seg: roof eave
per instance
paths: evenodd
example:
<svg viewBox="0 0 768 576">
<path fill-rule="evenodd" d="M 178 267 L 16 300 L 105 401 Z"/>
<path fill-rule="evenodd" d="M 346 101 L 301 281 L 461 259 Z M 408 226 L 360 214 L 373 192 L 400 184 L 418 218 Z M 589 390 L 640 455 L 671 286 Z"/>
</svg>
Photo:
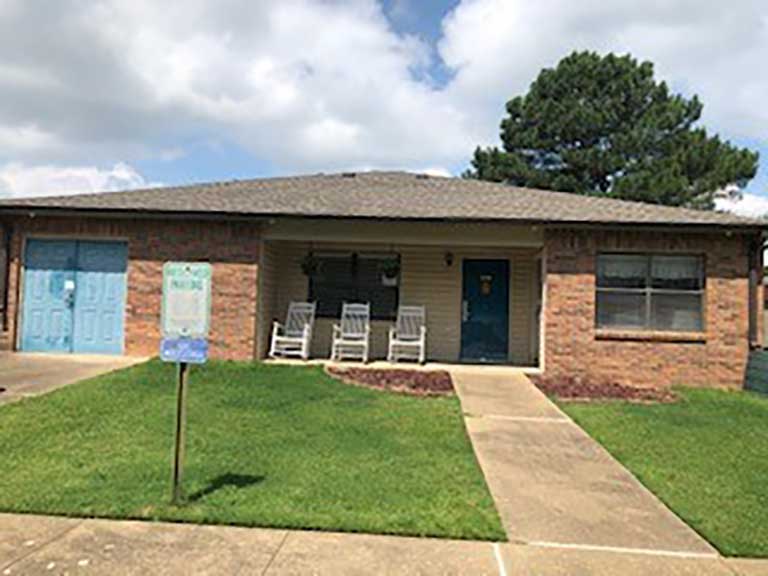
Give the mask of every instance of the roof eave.
<svg viewBox="0 0 768 576">
<path fill-rule="evenodd" d="M 466 223 L 477 222 L 504 223 L 520 225 L 545 226 L 552 228 L 591 228 L 600 227 L 656 229 L 734 230 L 745 231 L 768 231 L 768 223 L 746 222 L 687 222 L 612 220 L 549 219 L 541 218 L 519 218 L 515 219 L 496 217 L 491 218 L 439 216 L 432 217 L 416 216 L 397 216 L 313 214 L 270 212 L 271 213 L 255 213 L 224 211 L 190 211 L 114 208 L 110 209 L 81 207 L 75 208 L 69 207 L 14 205 L 0 205 L 0 216 L 5 215 L 34 217 L 41 216 L 70 217 L 80 217 L 86 215 L 96 217 L 112 218 L 183 219 L 245 221 L 255 222 L 275 219 L 352 220 L 372 221 L 449 222 Z"/>
</svg>

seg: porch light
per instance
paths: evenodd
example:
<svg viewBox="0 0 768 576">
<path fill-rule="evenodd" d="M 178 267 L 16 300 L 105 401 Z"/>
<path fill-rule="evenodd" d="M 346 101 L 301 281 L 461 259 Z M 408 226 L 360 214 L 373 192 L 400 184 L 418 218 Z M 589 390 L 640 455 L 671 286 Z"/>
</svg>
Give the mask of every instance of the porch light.
<svg viewBox="0 0 768 576">
<path fill-rule="evenodd" d="M 453 264 L 454 259 L 454 255 L 451 251 L 446 251 L 444 255 L 444 259 L 446 267 L 451 267 Z"/>
</svg>

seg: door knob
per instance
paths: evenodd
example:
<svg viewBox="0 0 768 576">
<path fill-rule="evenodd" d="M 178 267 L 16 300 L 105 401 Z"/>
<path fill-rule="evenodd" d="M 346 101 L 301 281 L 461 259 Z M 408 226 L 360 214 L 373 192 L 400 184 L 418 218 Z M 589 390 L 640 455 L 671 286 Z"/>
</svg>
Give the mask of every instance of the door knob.
<svg viewBox="0 0 768 576">
<path fill-rule="evenodd" d="M 65 280 L 64 285 L 64 289 L 65 293 L 64 297 L 65 303 L 68 307 L 74 307 L 75 282 L 72 280 Z"/>
<path fill-rule="evenodd" d="M 463 300 L 462 303 L 462 321 L 466 323 L 469 319 L 469 303 L 467 300 Z"/>
</svg>

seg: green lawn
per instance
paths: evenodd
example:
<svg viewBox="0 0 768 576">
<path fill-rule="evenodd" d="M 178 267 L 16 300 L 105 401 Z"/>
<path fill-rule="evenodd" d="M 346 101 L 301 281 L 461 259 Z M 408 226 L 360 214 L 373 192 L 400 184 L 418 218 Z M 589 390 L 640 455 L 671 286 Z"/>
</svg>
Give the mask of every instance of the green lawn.
<svg viewBox="0 0 768 576">
<path fill-rule="evenodd" d="M 768 398 L 754 393 L 688 389 L 677 389 L 682 399 L 676 404 L 642 405 L 613 402 L 585 404 L 561 403 L 562 408 L 637 476 L 653 492 L 690 525 L 726 555 L 768 557 Z"/>
<path fill-rule="evenodd" d="M 175 390 L 173 365 L 151 362 L 0 408 L 0 445 L 2 449 L 2 472 L 0 476 L 0 510 L 10 511 L 131 518 L 147 518 L 198 522 L 483 539 L 506 539 L 498 516 L 469 442 L 457 398 L 419 398 L 402 396 L 345 385 L 325 375 L 320 368 L 270 366 L 253 363 L 215 362 L 191 370 L 188 412 L 188 437 L 184 483 L 189 502 L 180 508 L 169 505 L 170 462 L 174 424 Z"/>
</svg>

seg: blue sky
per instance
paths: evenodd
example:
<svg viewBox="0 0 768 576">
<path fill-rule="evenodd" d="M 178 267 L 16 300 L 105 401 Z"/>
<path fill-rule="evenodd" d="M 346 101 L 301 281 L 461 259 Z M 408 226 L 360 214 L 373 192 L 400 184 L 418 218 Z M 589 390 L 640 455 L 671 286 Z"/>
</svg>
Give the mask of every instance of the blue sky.
<svg viewBox="0 0 768 576">
<path fill-rule="evenodd" d="M 505 100 L 524 91 L 542 67 L 551 66 L 574 49 L 625 52 L 655 62 L 658 76 L 684 95 L 699 94 L 705 106 L 703 124 L 724 138 L 757 150 L 768 160 L 768 78 L 758 73 L 768 56 L 768 5 L 758 0 L 675 0 L 647 5 L 628 0 L 603 1 L 453 0 L 444 2 L 419 0 L 262 1 L 230 0 L 224 3 L 184 0 L 122 2 L 118 0 L 62 0 L 43 13 L 24 0 L 6 0 L 0 13 L 0 195 L 27 195 L 98 190 L 346 169 L 402 168 L 454 175 L 465 169 L 474 146 L 495 143 Z M 768 169 L 761 169 L 739 207 L 754 212 L 768 211 Z"/>
<path fill-rule="evenodd" d="M 442 36 L 442 19 L 459 4 L 458 0 L 447 0 L 442 2 L 431 0 L 385 0 L 382 4 L 385 13 L 394 29 L 401 34 L 413 34 L 425 40 L 433 50 Z M 433 59 L 429 71 L 432 78 L 439 86 L 444 86 L 452 77 L 451 71 L 438 57 Z"/>
</svg>

